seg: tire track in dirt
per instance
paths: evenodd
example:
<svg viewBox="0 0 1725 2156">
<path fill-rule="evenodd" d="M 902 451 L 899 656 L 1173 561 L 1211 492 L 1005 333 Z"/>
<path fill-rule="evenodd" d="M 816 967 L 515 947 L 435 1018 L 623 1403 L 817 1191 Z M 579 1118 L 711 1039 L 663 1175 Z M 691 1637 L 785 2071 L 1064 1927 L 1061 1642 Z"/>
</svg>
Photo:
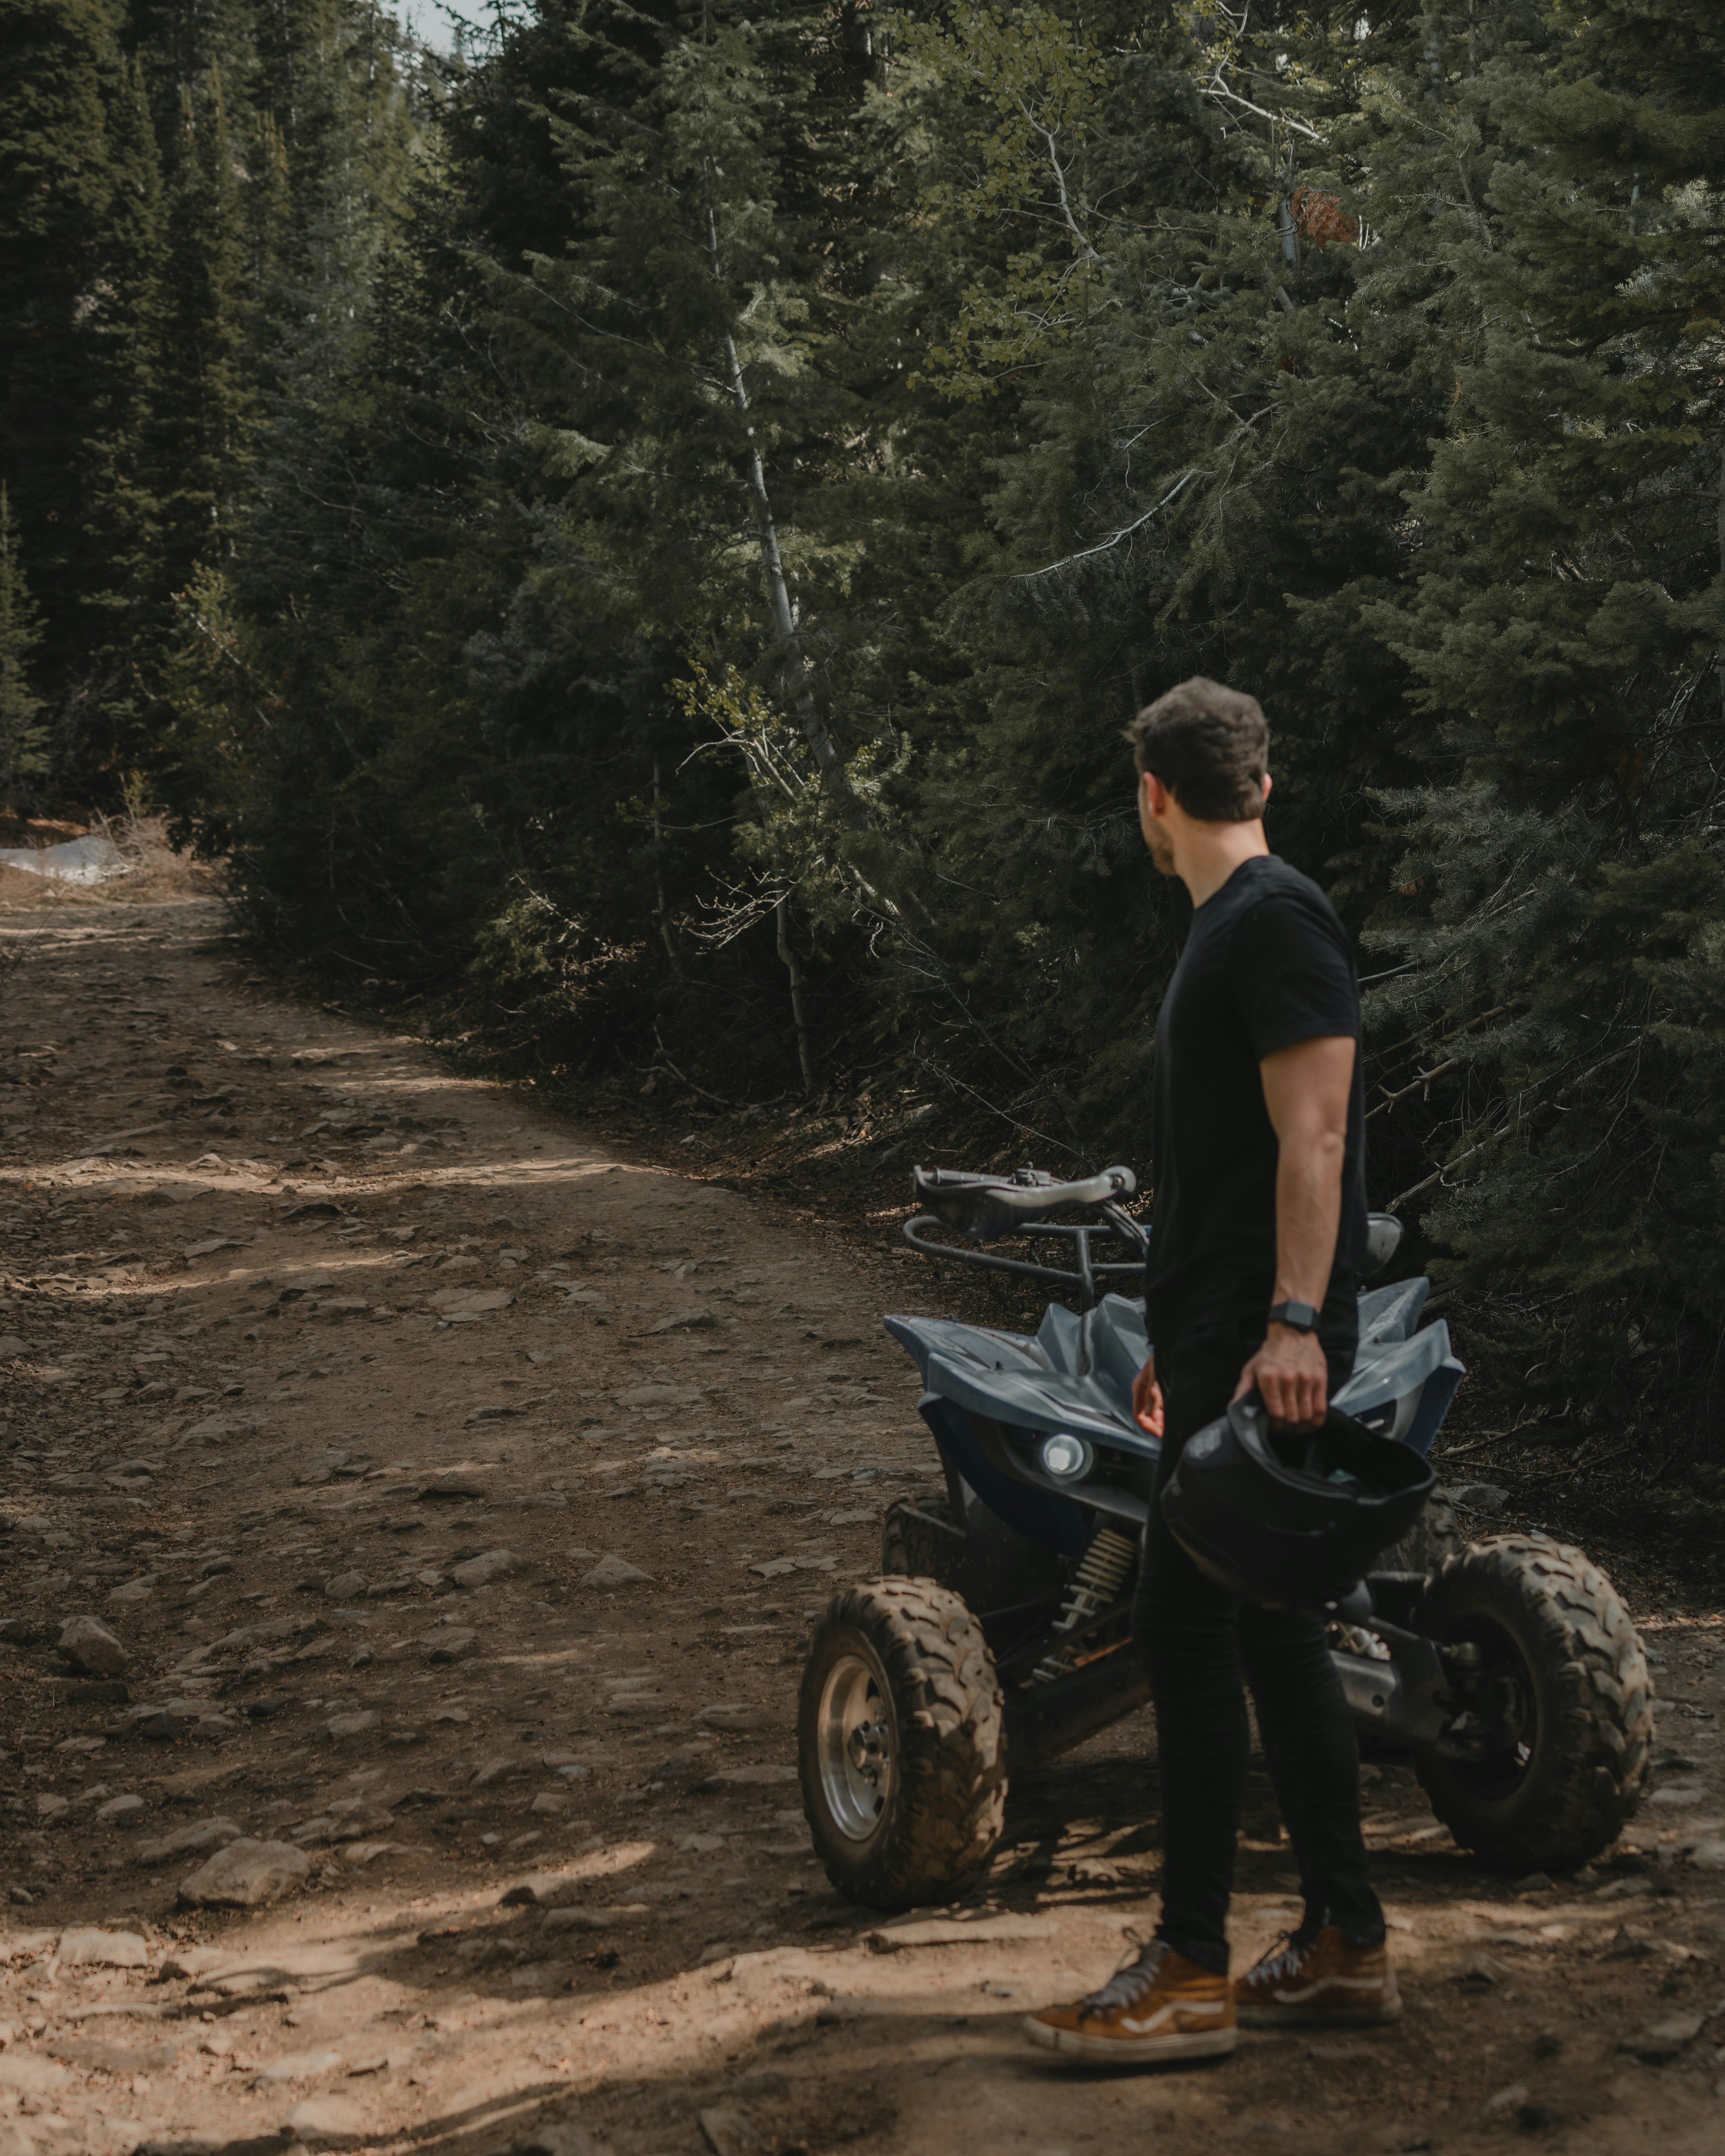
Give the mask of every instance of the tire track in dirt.
<svg viewBox="0 0 1725 2156">
<path fill-rule="evenodd" d="M 219 907 L 121 900 L 9 915 L 0 1088 L 0 2153 L 337 2145 L 619 2154 L 1083 2148 L 1158 2128 L 1197 2148 L 1395 2148 L 1522 2133 L 1553 2147 L 1625 2151 L 1653 2126 L 1674 2149 L 1715 2148 L 1724 1989 L 1717 1876 L 1682 1859 L 1717 1834 L 1721 1789 L 1704 1742 L 1679 1763 L 1612 1871 L 1521 1891 L 1480 1874 L 1433 1821 L 1409 1777 L 1378 1768 L 1375 1840 L 1410 2002 L 1380 2038 L 1254 2039 L 1222 2070 L 1127 2082 L 1063 2076 L 1019 2045 L 1024 2010 L 1097 1981 L 1154 1907 L 1155 1820 L 1145 1718 L 1014 1788 L 1001 1852 L 951 1922 L 901 1935 L 839 1901 L 814 1863 L 793 1775 L 795 1692 L 809 1617 L 878 1561 L 880 1515 L 891 1496 L 932 1485 L 913 1375 L 879 1330 L 884 1307 L 937 1308 L 940 1282 L 890 1248 L 862 1256 L 746 1199 L 619 1156 L 503 1089 L 450 1074 L 418 1043 L 271 999 L 245 983 Z M 1254 1953 L 1289 1919 L 1287 1856 L 1260 1779 L 1242 1858 L 1239 1936 Z M 1674 1698 L 1665 1707 L 1665 1757 L 1710 1736 L 1717 1640 L 1705 1625 L 1660 1634 Z M 82 1673 L 57 1650 L 85 1616 Z"/>
</svg>

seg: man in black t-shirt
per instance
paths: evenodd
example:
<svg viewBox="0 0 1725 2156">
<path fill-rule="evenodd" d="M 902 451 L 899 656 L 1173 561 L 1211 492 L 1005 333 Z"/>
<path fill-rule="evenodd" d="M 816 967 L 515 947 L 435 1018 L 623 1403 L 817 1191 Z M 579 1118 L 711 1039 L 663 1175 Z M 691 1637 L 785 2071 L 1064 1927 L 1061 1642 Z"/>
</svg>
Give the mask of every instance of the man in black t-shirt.
<svg viewBox="0 0 1725 2156">
<path fill-rule="evenodd" d="M 1185 883 L 1195 911 L 1157 1028 L 1154 1202 L 1145 1294 L 1153 1353 L 1133 1391 L 1137 1420 L 1162 1440 L 1157 1495 L 1192 1435 L 1254 1388 L 1279 1425 L 1315 1427 L 1352 1365 L 1357 1339 L 1356 1279 L 1366 1235 L 1359 1004 L 1347 934 L 1319 886 L 1269 853 L 1261 818 L 1270 791 L 1266 721 L 1254 699 L 1199 677 L 1166 694 L 1127 730 L 1138 767 L 1140 824 L 1156 867 Z M 1243 1604 L 1202 1575 L 1151 1503 L 1133 1623 L 1157 1713 L 1164 1851 L 1162 1914 L 1154 1940 L 1097 1993 L 1029 2018 L 1031 2038 L 1070 2056 L 1151 2064 L 1232 2051 L 1239 2024 L 1384 2023 L 1400 2013 L 1360 1830 L 1358 1740 L 1319 1619 Z M 1250 1742 L 1241 1673 L 1252 1692 L 1266 1760 L 1300 1871 L 1306 1912 L 1299 1928 L 1233 1985 L 1225 1928 Z"/>
</svg>

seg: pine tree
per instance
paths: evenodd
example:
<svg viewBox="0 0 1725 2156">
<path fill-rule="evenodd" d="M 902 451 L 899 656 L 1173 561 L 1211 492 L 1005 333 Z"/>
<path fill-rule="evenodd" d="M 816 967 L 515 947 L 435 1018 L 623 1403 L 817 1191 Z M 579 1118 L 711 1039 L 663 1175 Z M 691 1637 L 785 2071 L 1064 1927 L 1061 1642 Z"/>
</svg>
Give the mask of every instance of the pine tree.
<svg viewBox="0 0 1725 2156">
<path fill-rule="evenodd" d="M 1725 28 L 1706 6 L 1664 0 L 1656 10 L 1558 11 L 1543 64 L 1508 51 L 1466 81 L 1499 154 L 1450 259 L 1455 377 L 1449 430 L 1410 506 L 1420 538 L 1418 585 L 1378 619 L 1414 673 L 1434 784 L 1391 805 L 1412 841 L 1380 933 L 1410 968 L 1384 995 L 1400 1033 L 1441 1072 L 1423 1177 L 1428 1229 L 1448 1247 L 1561 1435 L 1686 1399 L 1694 1434 L 1712 1430 L 1725 1235 L 1716 1164 L 1725 1145 L 1725 1101 L 1716 1080 L 1725 880 L 1713 829 L 1725 621 L 1719 519 L 1725 286 L 1718 265 L 1717 206 L 1725 148 Z M 1453 17 L 1444 96 L 1466 64 Z"/>
<path fill-rule="evenodd" d="M 182 87 L 167 179 L 160 396 L 157 406 L 157 456 L 162 472 L 162 563 L 172 588 L 182 587 L 199 563 L 218 559 L 232 549 L 236 509 L 249 454 L 255 394 L 251 326 L 257 300 L 247 280 L 245 216 L 221 71 L 216 68 L 200 85 Z"/>
<path fill-rule="evenodd" d="M 39 622 L 25 581 L 20 543 L 5 482 L 0 480 L 0 799 L 11 799 L 18 782 L 41 776 L 47 767 L 44 752 L 45 730 L 37 723 L 43 703 L 29 687 L 28 664 L 40 640 Z"/>
<path fill-rule="evenodd" d="M 80 677 L 92 628 L 85 610 L 106 583 L 102 533 L 93 511 L 92 423 L 102 408 L 103 371 L 99 295 L 109 259 L 105 242 L 114 186 L 105 91 L 116 61 L 117 7 L 106 0 L 24 0 L 0 14 L 0 465 L 36 589 L 47 610 L 39 675 L 57 705 Z"/>
</svg>

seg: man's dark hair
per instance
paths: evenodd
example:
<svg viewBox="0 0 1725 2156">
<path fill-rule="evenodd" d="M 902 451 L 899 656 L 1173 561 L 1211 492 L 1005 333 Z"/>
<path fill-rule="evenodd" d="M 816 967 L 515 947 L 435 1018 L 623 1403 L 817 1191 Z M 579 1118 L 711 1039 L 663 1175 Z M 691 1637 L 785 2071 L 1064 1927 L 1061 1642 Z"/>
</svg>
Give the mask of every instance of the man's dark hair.
<svg viewBox="0 0 1725 2156">
<path fill-rule="evenodd" d="M 1269 728 L 1256 699 L 1200 676 L 1185 680 L 1141 711 L 1124 732 L 1140 772 L 1152 773 L 1168 788 L 1185 814 L 1204 822 L 1240 822 L 1262 816 Z"/>
</svg>

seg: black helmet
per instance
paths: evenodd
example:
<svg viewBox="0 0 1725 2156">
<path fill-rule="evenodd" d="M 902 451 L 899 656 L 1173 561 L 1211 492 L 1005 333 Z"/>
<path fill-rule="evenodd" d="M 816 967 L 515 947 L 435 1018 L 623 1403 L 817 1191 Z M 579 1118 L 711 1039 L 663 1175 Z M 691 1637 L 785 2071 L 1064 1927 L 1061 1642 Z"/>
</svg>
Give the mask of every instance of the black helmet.
<svg viewBox="0 0 1725 2156">
<path fill-rule="evenodd" d="M 1316 1432 L 1273 1430 L 1262 1401 L 1249 1394 L 1188 1440 L 1159 1501 L 1170 1529 L 1207 1578 L 1255 1604 L 1307 1607 L 1336 1603 L 1361 1580 L 1373 1559 L 1414 1527 L 1436 1479 L 1427 1461 L 1404 1444 L 1378 1435 L 1333 1407 Z"/>
</svg>

